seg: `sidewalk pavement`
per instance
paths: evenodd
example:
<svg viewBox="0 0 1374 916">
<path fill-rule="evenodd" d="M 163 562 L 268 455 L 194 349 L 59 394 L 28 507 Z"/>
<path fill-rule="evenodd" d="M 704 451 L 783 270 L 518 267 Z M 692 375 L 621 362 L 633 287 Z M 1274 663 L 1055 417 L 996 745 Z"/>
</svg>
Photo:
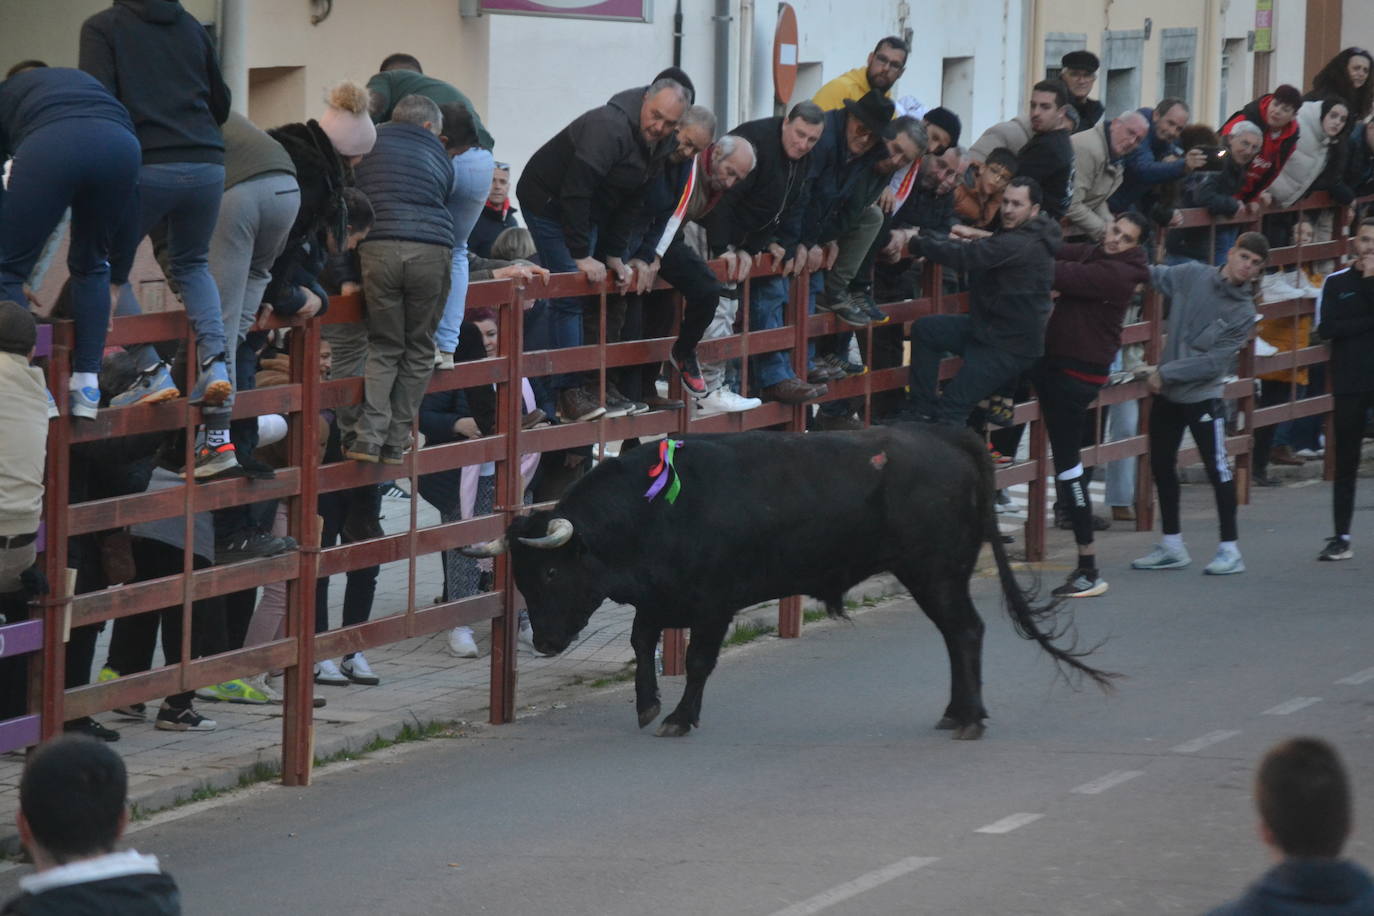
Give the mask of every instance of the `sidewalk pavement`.
<svg viewBox="0 0 1374 916">
<path fill-rule="evenodd" d="M 377 738 L 391 739 L 407 727 L 417 729 L 432 723 L 456 723 L 460 729 L 484 728 L 488 717 L 490 627 L 474 627 L 482 658 L 452 659 L 443 632 L 368 650 L 368 660 L 383 682 L 379 686 L 315 687 L 328 704 L 315 712 L 315 758 L 359 751 Z M 231 788 L 281 769 L 281 707 L 196 701 L 199 711 L 219 723 L 216 731 L 201 733 L 163 732 L 149 721 L 129 722 L 107 712 L 97 718 L 122 734 L 116 746 L 129 768 L 129 798 L 140 814 L 167 808 L 207 790 Z M 517 720 L 566 700 L 579 685 L 622 672 L 634 657 L 628 641 L 634 609 L 608 603 L 594 617 L 578 643 L 556 658 L 539 657 L 523 646 L 518 656 Z M 13 855 L 19 847 L 13 826 L 23 760 L 19 754 L 0 757 L 0 854 Z M 375 618 L 402 611 L 406 603 L 407 563 L 397 562 L 382 568 L 374 609 Z M 848 599 L 857 603 L 906 594 L 892 576 L 882 575 L 851 589 Z M 442 592 L 438 557 L 424 557 L 417 569 L 417 593 L 423 603 Z M 1044 569 L 1067 569 L 1073 553 L 1071 534 L 1051 529 Z M 387 497 L 383 502 L 383 526 L 389 533 L 405 529 L 409 514 L 409 499 Z M 1272 467 L 1270 471 L 1291 486 L 1320 476 L 1320 461 L 1301 467 Z M 776 605 L 770 604 L 741 613 L 735 623 L 749 619 L 777 626 Z M 1025 508 L 998 517 L 1003 531 L 1019 537 Z M 331 590 L 331 624 L 338 625 L 343 591 L 341 582 Z M 439 524 L 438 513 L 422 501 L 417 509 L 420 526 Z M 1186 487 L 1184 502 L 1210 503 L 1210 494 L 1201 487 Z M 104 661 L 109 628 L 97 648 L 96 668 Z M 1330 500 L 1327 489 L 1313 488 L 1314 499 Z M 1184 480 L 1203 482 L 1200 466 Z M 1366 471 L 1374 453 L 1373 444 L 1365 446 Z"/>
</svg>

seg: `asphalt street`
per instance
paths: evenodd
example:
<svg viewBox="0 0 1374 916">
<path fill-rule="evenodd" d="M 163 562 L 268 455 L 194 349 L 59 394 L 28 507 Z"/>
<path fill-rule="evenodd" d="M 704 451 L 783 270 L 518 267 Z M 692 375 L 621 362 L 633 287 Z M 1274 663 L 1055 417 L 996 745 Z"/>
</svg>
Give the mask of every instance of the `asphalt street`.
<svg viewBox="0 0 1374 916">
<path fill-rule="evenodd" d="M 352 765 L 321 769 L 310 789 L 267 787 L 180 819 L 148 825 L 129 837 L 132 846 L 158 855 L 182 887 L 187 914 L 325 913 L 336 914 L 502 913 L 614 916 L 655 913 L 802 916 L 809 914 L 1139 914 L 1200 912 L 1236 894 L 1269 863 L 1256 835 L 1249 785 L 1256 760 L 1274 742 L 1297 733 L 1325 736 L 1342 750 L 1356 783 L 1357 829 L 1348 850 L 1355 859 L 1374 865 L 1374 489 L 1364 480 L 1356 514 L 1357 559 L 1332 565 L 1313 560 L 1330 528 L 1326 484 L 1262 491 L 1240 514 L 1246 574 L 1216 579 L 1200 574 L 1215 545 L 1208 490 L 1185 487 L 1185 530 L 1195 562 L 1188 570 L 1148 573 L 1125 568 L 1153 542 L 1151 535 L 1112 530 L 1101 537 L 1099 555 L 1112 588 L 1106 595 L 1073 603 L 1081 640 L 1101 644 L 1092 660 L 1124 675 L 1114 696 L 1067 686 L 1038 647 L 1015 636 L 990 579 L 975 581 L 974 597 L 988 625 L 984 669 L 989 731 L 980 742 L 956 742 L 932 728 L 947 701 L 948 673 L 944 648 L 933 627 L 909 600 L 895 601 L 844 622 L 811 626 L 800 640 L 765 639 L 726 654 L 706 690 L 701 728 L 679 740 L 637 730 L 629 686 L 571 691 L 561 709 Z M 663 679 L 665 712 L 677 701 L 681 679 Z M 19 871 L 0 874 L 0 892 L 10 893 Z M 1064 575 L 1053 566 L 1042 571 L 1047 588 Z"/>
</svg>

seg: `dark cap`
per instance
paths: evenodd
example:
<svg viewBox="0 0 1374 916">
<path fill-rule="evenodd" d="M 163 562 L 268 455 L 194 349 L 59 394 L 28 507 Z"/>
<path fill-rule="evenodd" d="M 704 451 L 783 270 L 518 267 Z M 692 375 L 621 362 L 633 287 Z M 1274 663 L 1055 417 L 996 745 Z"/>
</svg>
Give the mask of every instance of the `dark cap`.
<svg viewBox="0 0 1374 916">
<path fill-rule="evenodd" d="M 695 103 L 695 89 L 692 81 L 685 71 L 677 67 L 669 67 L 658 74 L 651 82 L 657 82 L 663 79 L 671 79 L 683 87 L 687 94 L 688 105 Z"/>
<path fill-rule="evenodd" d="M 1061 68 L 1066 69 L 1072 69 L 1095 73 L 1099 70 L 1100 64 L 1099 58 L 1094 54 L 1085 50 L 1076 50 L 1066 53 L 1061 60 Z"/>
<path fill-rule="evenodd" d="M 957 114 L 945 107 L 938 107 L 928 110 L 922 118 L 928 124 L 940 127 L 950 136 L 950 146 L 958 145 L 961 132 L 961 122 Z"/>
<path fill-rule="evenodd" d="M 881 132 L 892 119 L 895 109 L 894 103 L 876 90 L 871 90 L 858 100 L 846 99 L 843 103 L 846 110 L 851 116 L 855 117 L 871 131 L 875 133 Z"/>
<path fill-rule="evenodd" d="M 0 352 L 16 353 L 27 356 L 35 346 L 37 336 L 36 321 L 28 309 L 11 300 L 0 301 Z"/>
</svg>

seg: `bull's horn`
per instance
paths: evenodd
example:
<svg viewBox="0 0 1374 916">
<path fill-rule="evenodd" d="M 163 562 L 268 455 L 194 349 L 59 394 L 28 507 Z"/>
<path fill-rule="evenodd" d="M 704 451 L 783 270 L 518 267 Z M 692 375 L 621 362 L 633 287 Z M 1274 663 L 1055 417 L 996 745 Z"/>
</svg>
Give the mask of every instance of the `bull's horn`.
<svg viewBox="0 0 1374 916">
<path fill-rule="evenodd" d="M 543 549 L 550 549 L 563 546 L 569 541 L 574 532 L 574 526 L 569 520 L 562 518 L 552 518 L 548 524 L 547 532 L 544 536 L 536 538 L 519 537 L 520 542 L 528 546 Z"/>
<path fill-rule="evenodd" d="M 503 554 L 507 551 L 508 544 L 504 536 L 499 539 L 458 548 L 459 553 L 469 557 L 478 558 L 488 558 Z"/>
</svg>

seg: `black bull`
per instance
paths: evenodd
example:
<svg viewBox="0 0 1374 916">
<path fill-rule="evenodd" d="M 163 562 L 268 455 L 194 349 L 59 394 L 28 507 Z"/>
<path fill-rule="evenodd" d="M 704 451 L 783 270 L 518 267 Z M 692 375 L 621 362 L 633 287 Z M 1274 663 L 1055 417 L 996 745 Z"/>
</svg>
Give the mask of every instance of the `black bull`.
<svg viewBox="0 0 1374 916">
<path fill-rule="evenodd" d="M 1105 688 L 1111 677 L 1081 660 L 1088 652 L 1056 644 L 1064 632 L 1057 601 L 1036 608 L 1014 578 L 996 524 L 992 466 L 982 441 L 967 431 L 911 424 L 852 433 L 793 434 L 762 432 L 686 437 L 673 462 L 681 490 L 671 504 L 666 491 L 646 499 L 661 449 L 645 445 L 601 464 L 568 490 L 555 509 L 515 518 L 503 540 L 469 549 L 474 556 L 510 550 L 516 584 L 527 601 L 535 648 L 547 655 L 565 651 L 606 597 L 636 608 L 631 639 L 636 661 L 636 703 L 641 728 L 661 712 L 653 653 L 665 628 L 690 629 L 685 691 L 677 708 L 662 721 L 658 735 L 682 736 L 698 723 L 703 691 L 735 612 L 760 602 L 800 593 L 822 599 L 832 615 L 842 615 L 845 590 L 878 572 L 891 571 L 943 634 L 951 663 L 951 696 L 939 725 L 965 740 L 983 734 L 981 650 L 984 627 L 970 596 L 969 585 L 983 541 L 990 542 L 1010 618 L 1020 636 L 1035 641 L 1064 669 L 1086 675 Z"/>
</svg>

